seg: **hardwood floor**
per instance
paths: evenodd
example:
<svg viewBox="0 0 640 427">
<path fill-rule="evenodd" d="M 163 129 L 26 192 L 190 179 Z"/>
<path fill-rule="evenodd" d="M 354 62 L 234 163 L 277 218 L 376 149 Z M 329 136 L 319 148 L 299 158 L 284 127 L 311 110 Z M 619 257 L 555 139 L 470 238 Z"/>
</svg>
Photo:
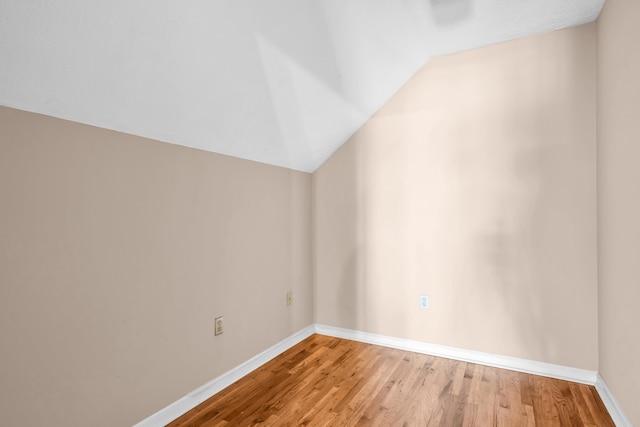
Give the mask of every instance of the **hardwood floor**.
<svg viewBox="0 0 640 427">
<path fill-rule="evenodd" d="M 594 387 L 537 376 L 319 335 L 313 335 L 230 386 L 173 422 L 168 426 L 282 426 L 297 425 L 320 426 L 539 426 L 615 426 Z"/>
</svg>

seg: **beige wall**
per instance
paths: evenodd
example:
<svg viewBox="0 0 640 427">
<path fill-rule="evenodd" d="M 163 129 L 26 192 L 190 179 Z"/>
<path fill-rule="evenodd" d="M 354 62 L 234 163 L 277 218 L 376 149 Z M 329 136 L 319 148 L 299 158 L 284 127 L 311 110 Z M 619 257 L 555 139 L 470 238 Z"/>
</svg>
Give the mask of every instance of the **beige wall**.
<svg viewBox="0 0 640 427">
<path fill-rule="evenodd" d="M 640 427 L 640 314 L 637 305 L 640 300 L 640 75 L 640 28 L 637 21 L 640 16 L 640 2 L 633 0 L 613 0 L 607 2 L 598 21 L 598 160 L 599 292 L 600 373 L 608 386 L 633 424 Z"/>
<path fill-rule="evenodd" d="M 311 283 L 311 175 L 144 139 L 15 110 L 0 107 L 0 335 L 2 342 L 0 370 L 0 412 L 3 426 L 128 426 L 142 419 L 312 322 Z M 213 318 L 224 314 L 226 330 L 222 336 L 213 337 Z M 285 296 L 288 289 L 294 290 L 294 306 L 287 308 Z"/>
<path fill-rule="evenodd" d="M 592 24 L 435 59 L 426 66 L 329 160 L 314 175 L 315 272 L 314 299 L 316 322 L 388 335 L 594 370 L 598 369 L 596 234 L 596 25 Z M 423 312 L 419 307 L 419 295 L 428 294 L 432 308 Z"/>
</svg>

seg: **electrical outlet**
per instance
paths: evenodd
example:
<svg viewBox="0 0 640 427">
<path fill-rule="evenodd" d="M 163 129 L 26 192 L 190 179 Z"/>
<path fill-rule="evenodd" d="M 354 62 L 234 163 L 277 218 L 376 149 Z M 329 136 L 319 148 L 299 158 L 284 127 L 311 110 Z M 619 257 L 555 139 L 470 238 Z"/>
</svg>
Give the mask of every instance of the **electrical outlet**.
<svg viewBox="0 0 640 427">
<path fill-rule="evenodd" d="M 420 308 L 423 309 L 428 309 L 429 307 L 429 297 L 425 295 L 421 295 L 423 296 L 420 296 Z"/>
<path fill-rule="evenodd" d="M 288 291 L 286 295 L 287 306 L 288 306 L 292 305 L 293 299 L 292 291 Z"/>
<path fill-rule="evenodd" d="M 224 317 L 222 316 L 215 318 L 215 336 L 221 335 L 223 332 L 223 327 Z"/>
</svg>

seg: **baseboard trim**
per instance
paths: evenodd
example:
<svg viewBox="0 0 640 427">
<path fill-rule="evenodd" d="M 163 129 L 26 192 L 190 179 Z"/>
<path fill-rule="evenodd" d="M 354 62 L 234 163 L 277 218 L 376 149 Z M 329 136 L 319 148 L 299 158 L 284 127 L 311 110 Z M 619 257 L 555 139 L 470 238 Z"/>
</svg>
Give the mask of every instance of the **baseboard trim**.
<svg viewBox="0 0 640 427">
<path fill-rule="evenodd" d="M 601 376 L 598 374 L 595 386 L 597 391 L 615 424 L 618 427 L 634 427 L 630 421 L 626 416 Z"/>
<path fill-rule="evenodd" d="M 596 385 L 597 372 L 559 365 L 498 355 L 476 351 L 438 345 L 411 340 L 323 325 L 314 324 L 315 333 L 341 338 L 410 351 L 490 366 L 505 369 L 591 385 Z"/>
<path fill-rule="evenodd" d="M 153 427 L 164 426 L 182 415 L 233 383 L 300 342 L 315 333 L 314 325 L 310 325 L 229 371 L 223 374 L 178 400 L 138 423 L 133 427 Z"/>
</svg>

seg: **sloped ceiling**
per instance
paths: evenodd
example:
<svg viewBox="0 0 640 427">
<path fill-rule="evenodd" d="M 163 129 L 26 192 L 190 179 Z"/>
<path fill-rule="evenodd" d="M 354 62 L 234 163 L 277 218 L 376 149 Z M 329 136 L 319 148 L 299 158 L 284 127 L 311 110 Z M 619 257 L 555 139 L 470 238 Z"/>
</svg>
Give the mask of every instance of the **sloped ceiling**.
<svg viewBox="0 0 640 427">
<path fill-rule="evenodd" d="M 141 0 L 0 0 L 0 104 L 164 141 L 308 172 L 314 171 L 432 57 L 596 20 L 605 0 Z"/>
</svg>

